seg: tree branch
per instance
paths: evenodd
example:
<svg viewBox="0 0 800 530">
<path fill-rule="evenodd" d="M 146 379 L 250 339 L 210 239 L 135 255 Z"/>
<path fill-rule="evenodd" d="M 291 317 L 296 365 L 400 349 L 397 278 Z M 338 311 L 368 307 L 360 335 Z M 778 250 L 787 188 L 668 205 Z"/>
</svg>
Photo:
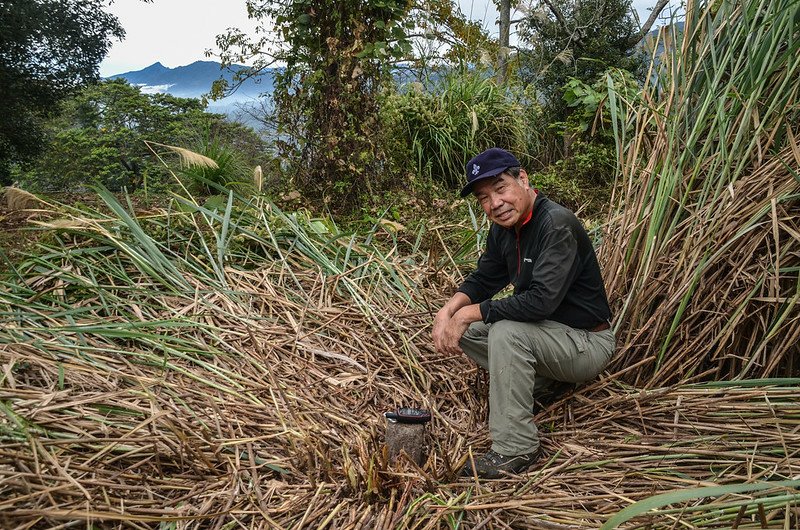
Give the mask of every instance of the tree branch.
<svg viewBox="0 0 800 530">
<path fill-rule="evenodd" d="M 632 47 L 639 43 L 648 33 L 663 9 L 668 4 L 669 0 L 658 0 L 646 22 L 642 26 L 639 32 L 630 37 L 627 42 L 628 46 Z"/>
<path fill-rule="evenodd" d="M 569 34 L 571 32 L 563 15 L 558 7 L 550 0 L 542 0 L 547 6 L 556 18 L 565 33 Z"/>
</svg>

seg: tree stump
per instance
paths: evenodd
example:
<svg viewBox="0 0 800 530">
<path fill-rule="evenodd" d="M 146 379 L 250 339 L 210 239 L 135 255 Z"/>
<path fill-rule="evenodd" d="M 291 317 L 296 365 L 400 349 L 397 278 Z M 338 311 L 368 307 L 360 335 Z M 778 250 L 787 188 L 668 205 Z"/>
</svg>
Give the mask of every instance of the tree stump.
<svg viewBox="0 0 800 530">
<path fill-rule="evenodd" d="M 425 434 L 424 424 L 411 424 L 389 421 L 387 421 L 386 430 L 386 440 L 390 462 L 393 463 L 397 461 L 400 455 L 403 450 L 413 462 L 420 466 L 424 463 L 424 432 Z"/>
</svg>

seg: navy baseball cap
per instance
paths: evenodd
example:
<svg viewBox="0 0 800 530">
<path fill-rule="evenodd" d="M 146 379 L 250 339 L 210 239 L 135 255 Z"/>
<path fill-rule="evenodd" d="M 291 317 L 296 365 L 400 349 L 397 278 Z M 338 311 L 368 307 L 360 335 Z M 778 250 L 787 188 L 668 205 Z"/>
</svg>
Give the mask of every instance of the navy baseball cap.
<svg viewBox="0 0 800 530">
<path fill-rule="evenodd" d="M 486 178 L 497 176 L 506 170 L 511 167 L 519 167 L 521 164 L 515 156 L 503 149 L 494 147 L 482 152 L 470 160 L 466 166 L 467 185 L 462 189 L 460 196 L 464 197 L 470 194 L 475 183 Z"/>
</svg>

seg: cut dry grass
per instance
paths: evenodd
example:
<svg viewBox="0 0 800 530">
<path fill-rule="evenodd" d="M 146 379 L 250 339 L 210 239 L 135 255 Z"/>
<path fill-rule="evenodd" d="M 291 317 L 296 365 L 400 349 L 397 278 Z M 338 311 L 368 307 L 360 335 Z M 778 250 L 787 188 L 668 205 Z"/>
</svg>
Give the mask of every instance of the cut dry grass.
<svg viewBox="0 0 800 530">
<path fill-rule="evenodd" d="M 0 377 L 0 518 L 5 529 L 87 524 L 104 528 L 274 528 L 597 528 L 625 507 L 659 493 L 699 487 L 773 483 L 772 489 L 741 493 L 723 491 L 701 499 L 677 500 L 627 524 L 631 527 L 671 528 L 677 519 L 702 528 L 756 528 L 765 520 L 797 526 L 798 493 L 780 481 L 797 480 L 800 468 L 800 381 L 769 381 L 727 388 L 711 384 L 640 392 L 619 385 L 616 373 L 538 415 L 545 451 L 539 466 L 522 478 L 480 484 L 454 476 L 462 462 L 487 447 L 485 382 L 463 358 L 434 353 L 429 338 L 431 317 L 444 289 L 457 279 L 431 275 L 438 267 L 430 255 L 380 250 L 380 223 L 367 238 L 338 234 L 330 224 L 288 215 L 266 203 L 242 204 L 232 197 L 225 212 L 196 207 L 134 217 L 104 193 L 111 214 L 72 214 L 49 226 L 60 231 L 64 247 L 47 249 L 17 268 L 17 276 L 6 282 L 1 296 Z M 428 460 L 419 468 L 407 462 L 389 463 L 383 447 L 383 412 L 401 404 L 431 408 Z"/>
</svg>

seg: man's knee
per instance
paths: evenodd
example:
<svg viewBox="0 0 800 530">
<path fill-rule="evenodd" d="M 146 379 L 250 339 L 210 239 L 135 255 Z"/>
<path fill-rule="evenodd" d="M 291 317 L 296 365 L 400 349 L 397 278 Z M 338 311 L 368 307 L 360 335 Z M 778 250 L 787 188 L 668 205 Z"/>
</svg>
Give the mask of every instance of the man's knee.
<svg viewBox="0 0 800 530">
<path fill-rule="evenodd" d="M 490 338 L 495 337 L 508 336 L 516 334 L 521 323 L 516 321 L 508 320 L 501 320 L 494 323 L 490 330 Z"/>
<path fill-rule="evenodd" d="M 492 348 L 509 348 L 518 351 L 530 351 L 535 341 L 530 340 L 537 330 L 535 324 L 506 320 L 502 320 L 493 324 L 489 332 L 488 341 Z"/>
<path fill-rule="evenodd" d="M 480 321 L 477 321 L 470 324 L 468 328 L 463 335 L 461 339 L 465 338 L 469 340 L 481 339 L 486 337 L 489 333 L 491 326 L 484 323 Z"/>
<path fill-rule="evenodd" d="M 466 355 L 476 362 L 481 367 L 488 370 L 488 346 L 487 339 L 489 328 L 490 327 L 482 322 L 473 322 L 460 339 L 459 344 Z"/>
<path fill-rule="evenodd" d="M 528 324 L 514 321 L 502 320 L 493 324 L 489 332 L 488 343 L 490 354 L 497 366 L 506 366 L 511 365 L 520 367 L 535 366 L 537 361 L 532 349 L 529 332 L 524 329 Z"/>
</svg>

